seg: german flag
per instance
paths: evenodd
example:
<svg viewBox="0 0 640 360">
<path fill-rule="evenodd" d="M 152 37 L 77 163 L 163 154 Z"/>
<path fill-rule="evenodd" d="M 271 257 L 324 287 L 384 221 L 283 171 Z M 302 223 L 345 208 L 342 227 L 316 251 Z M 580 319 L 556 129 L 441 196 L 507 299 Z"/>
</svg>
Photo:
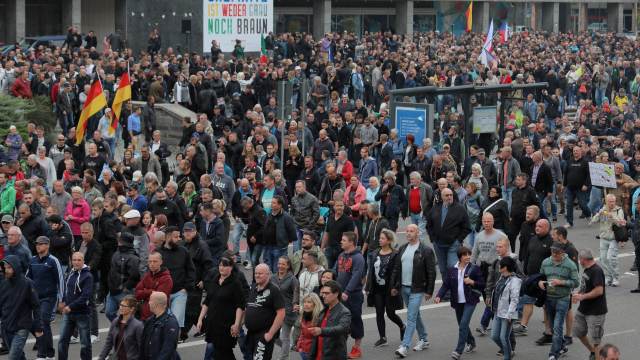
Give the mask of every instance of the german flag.
<svg viewBox="0 0 640 360">
<path fill-rule="evenodd" d="M 112 106 L 114 116 L 111 124 L 110 131 L 111 134 L 115 133 L 118 126 L 122 108 L 123 103 L 131 99 L 131 85 L 129 76 L 128 71 L 122 75 L 116 92 Z"/>
<path fill-rule="evenodd" d="M 86 101 L 81 112 L 76 131 L 76 144 L 79 145 L 83 141 L 89 118 L 94 115 L 107 106 L 107 101 L 104 95 L 102 86 L 100 81 L 96 79 L 92 84 Z"/>
<path fill-rule="evenodd" d="M 471 32 L 472 30 L 472 20 L 473 4 L 473 0 L 471 0 L 465 12 L 465 31 L 467 32 Z"/>
</svg>

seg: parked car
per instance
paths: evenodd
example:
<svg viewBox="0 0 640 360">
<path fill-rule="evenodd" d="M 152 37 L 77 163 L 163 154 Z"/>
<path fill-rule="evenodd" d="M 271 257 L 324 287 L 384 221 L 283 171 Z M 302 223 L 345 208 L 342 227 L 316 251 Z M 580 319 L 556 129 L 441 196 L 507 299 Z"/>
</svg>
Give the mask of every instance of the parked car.
<svg viewBox="0 0 640 360">
<path fill-rule="evenodd" d="M 66 35 L 47 35 L 49 36 L 27 37 L 20 41 L 18 45 L 25 53 L 30 51 L 32 49 L 36 49 L 42 45 L 46 47 L 56 47 L 61 46 L 65 43 Z M 10 44 L 0 48 L 0 54 L 5 55 L 11 51 L 16 49 L 16 44 Z"/>
</svg>

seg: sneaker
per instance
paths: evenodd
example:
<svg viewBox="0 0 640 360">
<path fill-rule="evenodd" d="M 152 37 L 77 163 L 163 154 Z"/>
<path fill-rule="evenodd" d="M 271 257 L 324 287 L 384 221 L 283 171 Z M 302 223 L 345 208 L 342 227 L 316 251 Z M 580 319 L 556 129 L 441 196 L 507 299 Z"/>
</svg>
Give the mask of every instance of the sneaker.
<svg viewBox="0 0 640 360">
<path fill-rule="evenodd" d="M 483 326 L 481 326 L 475 329 L 479 336 L 486 336 L 488 333 L 488 329 Z"/>
<path fill-rule="evenodd" d="M 514 335 L 521 336 L 526 336 L 528 332 L 528 327 L 525 325 L 520 324 L 516 324 L 513 328 Z"/>
<path fill-rule="evenodd" d="M 374 343 L 374 347 L 376 347 L 387 346 L 388 344 L 387 340 L 384 336 L 383 338 L 381 338 Z"/>
<path fill-rule="evenodd" d="M 554 216 L 552 219 L 553 222 L 557 222 L 557 216 Z"/>
<path fill-rule="evenodd" d="M 567 229 L 569 229 L 573 227 L 573 226 L 572 224 L 568 223 L 563 226 Z"/>
<path fill-rule="evenodd" d="M 475 351 L 476 345 L 474 344 L 467 344 L 464 349 L 464 352 L 467 353 L 471 353 Z"/>
<path fill-rule="evenodd" d="M 459 360 L 461 356 L 461 354 L 455 351 L 454 350 L 451 354 L 451 358 L 455 360 Z"/>
<path fill-rule="evenodd" d="M 536 344 L 541 346 L 543 345 L 547 345 L 552 343 L 552 335 L 546 334 L 545 332 L 542 337 L 537 340 L 536 339 Z"/>
<path fill-rule="evenodd" d="M 252 267 L 251 263 L 248 263 L 243 267 L 247 270 L 251 270 L 252 268 Z"/>
<path fill-rule="evenodd" d="M 91 340 L 91 344 L 93 344 L 99 341 L 100 340 L 99 336 L 93 335 L 90 336 Z"/>
<path fill-rule="evenodd" d="M 195 338 L 197 338 L 205 336 L 206 334 L 202 332 L 197 332 L 192 336 Z"/>
<path fill-rule="evenodd" d="M 605 284 L 607 286 L 612 286 L 612 280 L 610 279 L 606 279 Z"/>
<path fill-rule="evenodd" d="M 549 356 L 548 360 L 557 360 L 557 357 L 553 355 Z"/>
<path fill-rule="evenodd" d="M 632 272 L 634 272 L 638 270 L 635 264 L 630 268 L 631 273 Z"/>
<path fill-rule="evenodd" d="M 78 344 L 79 342 L 79 338 L 74 336 L 71 336 L 69 342 L 69 344 Z"/>
<path fill-rule="evenodd" d="M 421 351 L 429 348 L 430 347 L 430 343 L 428 342 L 429 341 L 419 340 L 413 348 L 413 351 Z"/>
<path fill-rule="evenodd" d="M 612 279 L 611 286 L 614 287 L 618 287 L 620 284 L 619 280 L 615 279 L 613 281 Z"/>
<path fill-rule="evenodd" d="M 640 293 L 640 287 L 632 290 L 630 290 L 630 293 Z"/>
<path fill-rule="evenodd" d="M 573 341 L 572 337 L 570 336 L 564 336 L 563 338 L 564 346 L 567 346 L 572 345 Z"/>
<path fill-rule="evenodd" d="M 562 356 L 566 354 L 569 350 L 567 346 L 563 346 L 561 350 L 559 352 L 559 356 Z"/>
<path fill-rule="evenodd" d="M 404 358 L 408 355 L 408 351 L 407 347 L 401 345 L 395 352 L 395 354 L 399 356 L 400 358 Z"/>
<path fill-rule="evenodd" d="M 3 347 L 0 347 L 0 355 L 7 355 L 9 353 L 9 349 L 5 346 L 1 346 Z"/>
<path fill-rule="evenodd" d="M 355 346 L 353 346 L 348 356 L 348 359 L 358 359 L 362 357 L 362 353 L 360 348 Z"/>
</svg>

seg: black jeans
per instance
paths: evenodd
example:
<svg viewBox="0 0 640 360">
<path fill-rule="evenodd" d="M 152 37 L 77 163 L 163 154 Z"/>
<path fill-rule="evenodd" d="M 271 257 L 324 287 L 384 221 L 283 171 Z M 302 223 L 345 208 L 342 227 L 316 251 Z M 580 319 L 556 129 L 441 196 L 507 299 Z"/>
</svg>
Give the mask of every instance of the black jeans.
<svg viewBox="0 0 640 360">
<path fill-rule="evenodd" d="M 401 318 L 395 313 L 395 309 L 389 300 L 389 290 L 387 286 L 380 286 L 374 283 L 373 290 L 374 303 L 376 311 L 376 323 L 380 338 L 386 338 L 386 324 L 384 316 L 386 312 L 387 317 L 402 330 L 404 328 L 404 324 Z"/>
<path fill-rule="evenodd" d="M 278 338 L 278 334 L 274 335 L 274 338 L 267 342 L 264 338 L 264 334 L 268 331 L 266 330 L 262 331 L 254 332 L 248 332 L 246 338 L 246 344 L 247 352 L 252 355 L 254 359 L 270 360 L 272 357 L 274 346 L 274 341 Z"/>
</svg>

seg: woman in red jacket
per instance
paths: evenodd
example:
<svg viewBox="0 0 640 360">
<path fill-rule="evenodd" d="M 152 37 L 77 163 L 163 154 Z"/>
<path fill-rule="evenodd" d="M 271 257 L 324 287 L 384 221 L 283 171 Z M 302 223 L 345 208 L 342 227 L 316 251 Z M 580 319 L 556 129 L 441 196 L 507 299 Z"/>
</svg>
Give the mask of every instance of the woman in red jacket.
<svg viewBox="0 0 640 360">
<path fill-rule="evenodd" d="M 74 242 L 82 241 L 80 226 L 84 223 L 90 221 L 91 209 L 84 197 L 84 193 L 81 187 L 76 186 L 71 189 L 72 200 L 67 203 L 64 215 L 64 220 L 69 224 L 74 238 Z"/>
<path fill-rule="evenodd" d="M 318 326 L 320 314 L 323 309 L 323 305 L 318 295 L 314 293 L 304 296 L 302 303 L 303 304 L 301 316 L 300 327 L 301 332 L 296 345 L 296 349 L 299 353 L 301 357 L 301 360 L 308 360 L 314 338 L 314 336 L 309 329 Z"/>
</svg>

